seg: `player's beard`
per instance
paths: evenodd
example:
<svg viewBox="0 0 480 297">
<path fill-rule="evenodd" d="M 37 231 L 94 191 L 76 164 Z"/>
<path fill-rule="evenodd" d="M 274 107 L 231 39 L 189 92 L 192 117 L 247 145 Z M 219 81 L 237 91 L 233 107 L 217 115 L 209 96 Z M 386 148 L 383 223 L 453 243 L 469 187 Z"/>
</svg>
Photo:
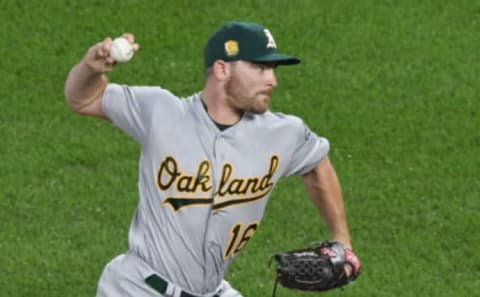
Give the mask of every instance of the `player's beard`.
<svg viewBox="0 0 480 297">
<path fill-rule="evenodd" d="M 263 91 L 252 93 L 250 89 L 242 83 L 244 82 L 236 77 L 238 76 L 233 75 L 227 82 L 225 86 L 225 92 L 228 98 L 231 107 L 235 110 L 240 113 L 247 112 L 258 114 L 263 114 L 268 110 L 271 91 Z"/>
</svg>

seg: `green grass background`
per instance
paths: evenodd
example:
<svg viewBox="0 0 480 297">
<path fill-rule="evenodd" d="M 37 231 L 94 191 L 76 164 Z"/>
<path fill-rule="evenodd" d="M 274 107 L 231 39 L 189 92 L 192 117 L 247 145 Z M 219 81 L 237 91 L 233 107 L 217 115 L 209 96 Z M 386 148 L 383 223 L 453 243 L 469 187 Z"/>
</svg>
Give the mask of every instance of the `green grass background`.
<svg viewBox="0 0 480 297">
<path fill-rule="evenodd" d="M 330 155 L 342 183 L 354 247 L 363 262 L 364 270 L 358 281 L 344 289 L 328 292 L 323 296 L 480 296 L 480 261 L 477 253 L 480 247 L 479 171 L 480 167 L 479 63 L 480 1 L 471 0 L 379 1 L 266 0 L 196 1 L 0 1 L 0 171 L 0 296 L 94 296 L 97 279 L 105 263 L 126 249 L 127 232 L 137 200 L 136 178 L 139 148 L 133 141 L 107 123 L 74 115 L 64 103 L 63 86 L 68 71 L 83 55 L 89 46 L 107 36 L 116 36 L 126 31 L 135 33 L 142 49 L 130 63 L 120 66 L 109 76 L 112 81 L 132 84 L 161 85 L 182 96 L 198 91 L 203 85 L 202 49 L 207 37 L 226 20 L 240 19 L 263 23 L 271 29 L 280 50 L 298 55 L 304 61 L 299 67 L 278 68 L 279 85 L 271 109 L 302 116 L 312 129 L 329 138 L 331 145 Z M 274 273 L 267 265 L 270 256 L 277 251 L 300 247 L 329 236 L 326 229 L 307 197 L 298 178 L 290 178 L 281 182 L 274 192 L 259 230 L 231 267 L 227 279 L 247 297 L 271 296 Z M 276 296 L 315 296 L 279 288 Z"/>
</svg>

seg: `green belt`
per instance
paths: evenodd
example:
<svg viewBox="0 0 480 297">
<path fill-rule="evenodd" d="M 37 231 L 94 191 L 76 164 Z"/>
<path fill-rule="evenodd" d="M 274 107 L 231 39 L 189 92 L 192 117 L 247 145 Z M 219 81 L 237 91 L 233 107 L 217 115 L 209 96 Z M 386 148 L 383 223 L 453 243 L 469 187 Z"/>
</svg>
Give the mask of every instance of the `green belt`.
<svg viewBox="0 0 480 297">
<path fill-rule="evenodd" d="M 153 274 L 148 277 L 145 280 L 146 283 L 155 290 L 163 295 L 166 291 L 168 286 L 168 282 L 159 276 L 155 274 Z M 182 290 L 180 294 L 180 297 L 198 297 L 200 296 L 193 295 L 186 292 Z M 218 296 L 220 295 L 216 294 L 215 295 L 211 297 L 220 297 Z"/>
</svg>

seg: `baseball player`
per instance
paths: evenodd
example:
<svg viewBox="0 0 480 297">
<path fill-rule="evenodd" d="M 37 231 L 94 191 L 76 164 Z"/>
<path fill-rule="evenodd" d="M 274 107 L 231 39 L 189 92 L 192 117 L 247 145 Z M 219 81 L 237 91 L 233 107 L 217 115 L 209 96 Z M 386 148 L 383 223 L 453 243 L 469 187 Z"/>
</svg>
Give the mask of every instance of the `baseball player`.
<svg viewBox="0 0 480 297">
<path fill-rule="evenodd" d="M 165 296 L 172 297 L 242 297 L 224 279 L 228 266 L 258 229 L 270 194 L 280 178 L 292 175 L 301 175 L 308 192 L 335 240 L 339 241 L 351 248 L 350 240 L 339 182 L 328 157 L 329 141 L 311 131 L 299 117 L 268 111 L 269 102 L 277 82 L 274 71 L 277 66 L 298 64 L 300 59 L 279 53 L 271 31 L 259 24 L 244 22 L 230 22 L 221 27 L 209 39 L 204 49 L 205 77 L 204 89 L 186 98 L 180 98 L 164 88 L 155 86 L 132 86 L 109 83 L 105 74 L 117 65 L 109 54 L 111 37 L 91 47 L 83 58 L 70 72 L 65 84 L 65 94 L 69 105 L 76 113 L 106 119 L 135 139 L 141 147 L 138 181 L 139 202 L 130 227 L 127 252 L 115 258 L 106 265 L 98 283 L 97 296 L 108 297 L 126 296 L 143 297 Z M 346 267 L 350 274 L 358 273 L 361 265 L 355 255 L 353 267 Z M 123 34 L 128 39 L 138 51 L 133 34 Z"/>
</svg>

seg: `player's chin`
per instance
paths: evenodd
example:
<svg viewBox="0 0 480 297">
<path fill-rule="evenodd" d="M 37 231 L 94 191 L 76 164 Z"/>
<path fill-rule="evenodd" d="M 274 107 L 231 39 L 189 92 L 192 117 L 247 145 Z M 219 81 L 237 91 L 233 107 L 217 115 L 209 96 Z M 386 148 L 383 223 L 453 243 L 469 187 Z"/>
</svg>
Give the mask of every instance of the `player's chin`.
<svg viewBox="0 0 480 297">
<path fill-rule="evenodd" d="M 256 106 L 250 111 L 256 114 L 263 114 L 267 111 L 269 107 L 268 103 L 264 104 L 259 104 Z"/>
<path fill-rule="evenodd" d="M 262 94 L 259 99 L 258 104 L 260 106 L 266 110 L 267 108 L 268 110 L 270 100 L 270 96 L 268 95 Z"/>
</svg>

